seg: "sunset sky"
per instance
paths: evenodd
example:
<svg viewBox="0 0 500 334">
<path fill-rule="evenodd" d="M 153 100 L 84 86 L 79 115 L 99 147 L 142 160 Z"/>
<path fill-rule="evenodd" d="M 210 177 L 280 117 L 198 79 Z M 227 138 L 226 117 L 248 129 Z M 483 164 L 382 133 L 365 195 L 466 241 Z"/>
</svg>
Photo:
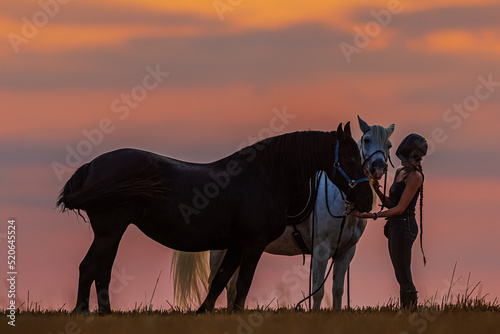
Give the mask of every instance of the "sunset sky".
<svg viewBox="0 0 500 334">
<path fill-rule="evenodd" d="M 500 5 L 498 1 L 456 0 L 382 1 L 378 0 L 300 1 L 295 0 L 255 1 L 217 0 L 213 1 L 95 0 L 4 1 L 0 14 L 0 185 L 1 227 L 0 231 L 1 277 L 7 277 L 7 219 L 17 219 L 18 301 L 36 301 L 44 308 L 73 308 L 76 298 L 78 267 L 94 237 L 89 226 L 73 214 L 62 214 L 54 207 L 58 192 L 78 166 L 109 150 L 125 147 L 139 148 L 183 160 L 205 163 L 226 156 L 265 133 L 277 111 L 285 110 L 293 116 L 278 134 L 300 130 L 335 130 L 340 122 L 352 121 L 354 139 L 360 139 L 357 114 L 370 124 L 396 125 L 392 140 L 395 146 L 408 134 L 415 131 L 428 139 L 431 151 L 424 161 L 424 246 L 429 264 L 424 267 L 417 243 L 413 255 L 414 280 L 422 300 L 447 290 L 455 262 L 458 266 L 455 278 L 462 276 L 453 292 L 464 293 L 469 272 L 472 285 L 481 282 L 474 294 L 492 300 L 500 295 L 500 224 L 495 209 L 500 203 L 499 153 L 500 97 Z M 172 304 L 172 283 L 169 277 L 171 251 L 148 238 L 131 225 L 121 243 L 114 267 L 111 302 L 113 309 L 129 309 L 150 298 L 158 275 L 162 272 L 152 305 L 169 309 L 166 299 Z M 374 306 L 400 296 L 382 230 L 384 220 L 369 221 L 352 264 L 352 305 Z M 302 291 L 288 289 L 282 278 L 283 273 L 301 265 L 302 258 L 265 255 L 259 264 L 246 305 L 268 305 L 273 289 L 282 289 L 286 295 L 280 305 L 293 304 L 302 298 Z M 0 309 L 8 306 L 7 283 L 0 284 Z M 323 306 L 331 306 L 330 279 Z M 303 279 L 301 289 L 306 292 L 308 279 Z M 400 164 L 392 151 L 392 159 L 397 168 Z"/>
</svg>

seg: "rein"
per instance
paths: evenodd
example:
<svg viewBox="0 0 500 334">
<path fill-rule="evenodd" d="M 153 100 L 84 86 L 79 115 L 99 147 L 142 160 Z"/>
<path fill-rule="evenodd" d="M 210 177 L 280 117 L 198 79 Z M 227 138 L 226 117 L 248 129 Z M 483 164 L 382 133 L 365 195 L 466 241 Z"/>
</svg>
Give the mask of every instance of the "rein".
<svg viewBox="0 0 500 334">
<path fill-rule="evenodd" d="M 297 309 L 304 301 L 309 300 L 309 309 L 311 309 L 311 297 L 317 293 L 324 285 L 333 267 L 338 251 L 340 244 L 342 234 L 345 224 L 347 217 L 352 213 L 353 209 L 347 214 L 347 207 L 346 210 L 342 216 L 334 216 L 337 217 L 341 217 L 342 219 L 340 228 L 339 235 L 337 242 L 337 246 L 334 253 L 332 257 L 332 261 L 330 265 L 327 273 L 324 279 L 320 285 L 315 291 L 311 292 L 312 288 L 311 289 L 312 271 L 312 267 L 314 252 L 314 244 L 313 249 L 311 253 L 310 272 L 309 279 L 309 295 L 301 300 L 296 304 L 295 309 Z M 313 223 L 312 242 L 313 244 L 314 237 L 315 215 L 315 208 L 313 211 Z"/>
<path fill-rule="evenodd" d="M 312 288 L 311 282 L 312 280 L 312 266 L 314 254 L 314 232 L 316 216 L 315 214 L 316 208 L 313 209 L 312 229 L 311 240 L 312 245 L 309 281 L 309 295 L 296 304 L 295 309 L 297 309 L 304 301 L 309 300 L 309 309 L 311 309 L 311 297 L 319 291 L 324 285 L 332 269 L 338 252 L 343 231 L 347 217 L 355 210 L 353 208 L 347 214 L 348 208 L 351 203 L 347 200 L 353 188 L 357 185 L 364 182 L 369 182 L 368 178 L 366 177 L 355 180 L 350 179 L 340 165 L 339 158 L 339 151 L 340 143 L 337 141 L 336 145 L 334 166 L 331 177 L 331 181 L 335 178 L 337 171 L 345 178 L 349 186 L 348 194 L 347 192 L 345 199 L 341 191 L 341 193 L 346 205 L 346 208 L 342 216 L 333 215 L 330 210 L 328 202 L 328 185 L 325 173 L 325 200 L 327 204 L 327 209 L 330 215 L 335 218 L 342 218 L 337 245 L 327 274 L 318 288 L 313 292 L 311 292 Z"/>
<path fill-rule="evenodd" d="M 304 207 L 298 214 L 294 215 L 289 215 L 287 214 L 286 218 L 294 218 L 298 217 L 304 213 L 307 209 L 313 196 L 313 189 L 312 184 L 313 183 L 309 182 L 309 194 L 308 199 L 305 206 Z M 294 223 L 294 228 L 296 228 L 296 226 Z"/>
</svg>

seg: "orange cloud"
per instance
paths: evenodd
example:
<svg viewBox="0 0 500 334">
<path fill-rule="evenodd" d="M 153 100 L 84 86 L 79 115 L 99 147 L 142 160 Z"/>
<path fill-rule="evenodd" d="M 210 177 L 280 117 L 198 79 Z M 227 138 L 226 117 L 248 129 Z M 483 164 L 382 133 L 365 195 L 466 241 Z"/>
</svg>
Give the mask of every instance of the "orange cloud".
<svg viewBox="0 0 500 334">
<path fill-rule="evenodd" d="M 408 44 L 414 51 L 429 53 L 439 53 L 458 54 L 462 55 L 467 54 L 477 54 L 488 57 L 494 57 L 500 54 L 500 44 L 499 31 L 489 29 L 478 31 L 452 30 L 438 31 L 430 34 L 419 40 L 408 42 Z"/>
</svg>

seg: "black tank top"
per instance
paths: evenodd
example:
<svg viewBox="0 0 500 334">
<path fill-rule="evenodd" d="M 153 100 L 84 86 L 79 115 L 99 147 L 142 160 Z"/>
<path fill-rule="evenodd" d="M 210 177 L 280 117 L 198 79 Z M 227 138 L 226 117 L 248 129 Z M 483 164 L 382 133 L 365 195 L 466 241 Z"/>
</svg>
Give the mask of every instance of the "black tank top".
<svg viewBox="0 0 500 334">
<path fill-rule="evenodd" d="M 411 173 L 411 172 L 406 175 L 403 179 L 398 182 L 396 180 L 399 174 L 403 169 L 400 169 L 396 174 L 394 181 L 389 191 L 390 208 L 395 207 L 399 202 L 406 186 L 405 182 L 407 178 Z M 422 184 L 419 188 L 411 201 L 405 210 L 400 216 L 407 216 L 409 215 L 415 217 L 415 212 L 416 204 L 421 190 L 423 185 L 423 181 Z M 421 172 L 423 177 L 423 172 L 419 169 L 415 169 Z"/>
</svg>

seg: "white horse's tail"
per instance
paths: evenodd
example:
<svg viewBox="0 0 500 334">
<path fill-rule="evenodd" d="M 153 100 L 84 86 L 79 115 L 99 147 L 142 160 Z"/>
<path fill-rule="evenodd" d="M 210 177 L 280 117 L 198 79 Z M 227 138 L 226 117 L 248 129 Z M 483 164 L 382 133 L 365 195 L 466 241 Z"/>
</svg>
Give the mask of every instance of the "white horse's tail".
<svg viewBox="0 0 500 334">
<path fill-rule="evenodd" d="M 201 301 L 202 287 L 205 293 L 208 291 L 209 265 L 209 252 L 182 252 L 174 250 L 172 255 L 171 268 L 170 274 L 173 279 L 174 297 L 176 304 L 182 308 L 188 308 L 190 304 L 196 302 L 201 305 Z"/>
</svg>

